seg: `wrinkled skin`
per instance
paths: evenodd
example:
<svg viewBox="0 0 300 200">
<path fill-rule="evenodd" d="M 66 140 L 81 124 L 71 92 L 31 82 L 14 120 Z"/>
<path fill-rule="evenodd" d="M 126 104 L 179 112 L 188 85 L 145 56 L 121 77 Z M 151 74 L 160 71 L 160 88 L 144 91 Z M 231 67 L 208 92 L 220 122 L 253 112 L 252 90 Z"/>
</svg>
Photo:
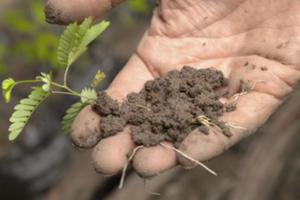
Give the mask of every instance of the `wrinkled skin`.
<svg viewBox="0 0 300 200">
<path fill-rule="evenodd" d="M 221 134 L 212 133 L 208 135 L 192 132 L 180 146 L 180 150 L 192 157 L 201 161 L 207 160 L 222 153 L 231 146 L 255 131 L 259 126 L 263 124 L 294 88 L 300 78 L 300 0 L 295 0 L 161 0 L 156 8 L 149 28 L 142 39 L 135 53 L 110 86 L 108 92 L 112 97 L 120 101 L 130 92 L 138 92 L 146 81 L 163 75 L 173 69 L 179 69 L 186 64 L 197 68 L 214 67 L 222 71 L 229 80 L 229 90 L 231 95 L 237 92 L 241 79 L 257 83 L 253 89 L 247 94 L 242 96 L 238 99 L 237 108 L 234 112 L 226 113 L 221 119 L 244 128 L 232 128 L 233 136 L 228 138 Z M 94 148 L 93 156 L 95 167 L 100 173 L 108 175 L 117 173 L 124 165 L 127 160 L 126 154 L 134 148 L 127 128 L 125 131 L 117 135 L 100 141 Z M 173 151 L 162 146 L 148 148 L 142 148 L 136 154 L 133 160 L 133 166 L 140 175 L 148 177 L 156 175 L 179 164 L 188 167 L 195 165 Z M 74 128 L 73 135 L 79 135 L 83 133 Z M 76 120 L 75 124 L 85 123 L 84 119 Z M 261 71 L 261 66 L 268 69 Z M 86 111 L 83 115 L 89 115 Z"/>
</svg>

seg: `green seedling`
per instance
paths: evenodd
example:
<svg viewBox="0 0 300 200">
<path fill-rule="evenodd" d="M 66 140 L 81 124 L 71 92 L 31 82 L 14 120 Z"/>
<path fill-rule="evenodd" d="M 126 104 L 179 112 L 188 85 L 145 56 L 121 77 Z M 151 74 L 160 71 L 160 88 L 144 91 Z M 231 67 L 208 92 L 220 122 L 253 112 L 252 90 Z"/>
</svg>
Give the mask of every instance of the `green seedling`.
<svg viewBox="0 0 300 200">
<path fill-rule="evenodd" d="M 78 92 L 68 86 L 68 76 L 70 68 L 75 61 L 87 50 L 89 44 L 93 41 L 110 25 L 106 20 L 92 26 L 93 19 L 90 17 L 84 20 L 81 24 L 75 23 L 68 25 L 60 38 L 58 49 L 57 58 L 59 65 L 65 69 L 62 83 L 55 82 L 52 77 L 51 73 L 42 73 L 31 80 L 26 80 L 16 81 L 12 78 L 8 78 L 2 81 L 2 91 L 5 102 L 9 103 L 11 98 L 11 94 L 14 87 L 21 84 L 33 84 L 35 85 L 27 98 L 23 99 L 14 107 L 14 111 L 9 120 L 11 124 L 9 128 L 9 140 L 12 141 L 18 137 L 28 122 L 34 111 L 39 107 L 42 102 L 50 96 L 56 94 L 70 95 L 79 97 L 80 101 L 70 106 L 62 120 L 62 127 L 65 133 L 69 133 L 71 128 L 72 123 L 76 116 L 83 107 L 94 102 L 97 97 L 95 87 L 105 78 L 105 74 L 99 70 L 95 75 L 90 86 L 83 89 L 82 91 Z"/>
</svg>

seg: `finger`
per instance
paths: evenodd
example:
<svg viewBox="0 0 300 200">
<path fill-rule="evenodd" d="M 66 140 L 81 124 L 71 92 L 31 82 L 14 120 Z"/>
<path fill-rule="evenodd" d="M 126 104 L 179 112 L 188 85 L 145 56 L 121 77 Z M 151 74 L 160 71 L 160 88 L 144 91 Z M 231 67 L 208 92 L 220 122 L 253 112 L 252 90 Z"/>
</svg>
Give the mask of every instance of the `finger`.
<svg viewBox="0 0 300 200">
<path fill-rule="evenodd" d="M 225 77 L 229 80 L 228 89 L 228 95 L 231 96 L 240 91 L 240 83 L 242 79 L 246 84 L 249 84 L 250 89 L 254 89 L 259 92 L 269 94 L 277 98 L 281 99 L 291 92 L 297 84 L 300 77 L 300 71 L 295 68 L 295 66 L 289 65 L 283 65 L 282 63 L 272 60 L 267 59 L 259 56 L 252 55 L 252 56 L 231 57 L 224 59 L 213 59 L 190 64 L 198 69 L 205 68 L 208 66 L 212 66 L 217 69 L 222 71 Z M 176 68 L 180 68 L 179 66 Z"/>
<path fill-rule="evenodd" d="M 140 150 L 139 150 L 134 158 L 133 163 L 133 165 L 135 169 L 141 176 L 145 177 L 149 177 L 154 176 L 167 170 L 175 166 L 176 164 L 176 154 L 174 150 L 169 149 L 162 146 L 157 146 L 155 147 L 144 148 Z M 203 66 L 201 65 L 195 65 L 195 67 L 199 69 L 202 68 L 206 68 L 206 66 L 215 66 L 224 72 L 225 76 L 228 76 L 231 71 L 231 69 L 227 67 L 225 68 L 224 69 L 224 65 L 219 65 L 221 64 L 219 60 L 213 60 L 209 63 L 212 64 L 213 62 L 213 65 L 206 65 L 207 63 L 206 62 Z M 177 68 L 179 71 L 182 66 L 178 66 Z M 171 144 L 169 144 L 169 146 L 174 146 Z"/>
<path fill-rule="evenodd" d="M 186 154 L 195 159 L 200 161 L 204 161 L 218 155 L 236 143 L 243 138 L 254 132 L 259 126 L 265 122 L 273 111 L 280 105 L 281 101 L 271 95 L 263 93 L 255 92 L 253 91 L 246 95 L 240 97 L 240 98 L 235 111 L 233 112 L 227 113 L 220 119 L 229 124 L 234 124 L 234 127 L 229 125 L 232 135 L 231 137 L 226 137 L 220 132 L 216 133 L 211 131 L 208 135 L 206 135 L 197 131 L 194 131 L 187 136 L 178 149 Z M 194 163 L 179 155 L 178 156 L 178 162 L 182 165 L 188 167 L 195 166 Z"/>
<path fill-rule="evenodd" d="M 121 169 L 122 169 L 125 164 L 127 161 L 127 154 L 133 149 L 134 145 L 133 140 L 132 142 L 129 128 L 125 128 L 124 131 L 121 132 L 116 135 L 107 138 L 102 140 L 97 144 L 93 150 L 92 157 L 94 167 L 96 171 L 102 174 L 107 175 L 112 175 L 116 173 Z"/>
<path fill-rule="evenodd" d="M 116 173 L 123 168 L 127 161 L 127 154 L 133 149 L 134 145 L 131 139 L 130 133 L 128 127 L 125 130 L 121 132 L 114 136 L 109 137 L 102 140 L 97 144 L 93 152 L 93 160 L 95 168 L 99 173 L 112 175 Z M 112 98 L 120 102 L 125 99 L 127 94 L 133 92 L 137 92 L 143 87 L 144 83 L 148 80 L 153 79 L 153 77 L 144 64 L 135 54 L 123 69 L 114 80 L 111 85 L 107 92 Z"/>
<path fill-rule="evenodd" d="M 243 138 L 254 132 L 256 128 L 266 121 L 269 116 L 277 107 L 281 102 L 282 99 L 292 90 L 292 86 L 296 84 L 300 77 L 300 72 L 291 67 L 283 65 L 280 63 L 256 56 L 246 56 L 248 57 L 229 58 L 217 64 L 216 67 L 224 72 L 225 76 L 229 78 L 229 90 L 231 94 L 238 92 L 239 84 L 240 80 L 250 81 L 251 83 L 255 83 L 257 81 L 264 81 L 264 83 L 256 84 L 252 92 L 240 97 L 235 112 L 225 113 L 221 119 L 231 124 L 235 124 L 237 128 L 231 128 L 233 136 L 229 138 L 224 136 L 222 133 L 205 135 L 195 131 L 188 136 L 183 142 L 180 147 L 180 150 L 197 160 L 206 160 L 219 154 Z M 195 164 L 178 155 L 178 159 L 181 164 L 185 166 L 190 166 Z M 261 66 L 265 66 L 266 70 L 261 70 Z"/>
<path fill-rule="evenodd" d="M 124 0 L 48 0 L 45 9 L 46 21 L 50 23 L 61 24 L 67 24 L 76 21 L 82 21 L 85 17 L 92 16 L 96 18 L 99 17 L 112 8 L 116 6 Z"/>
<path fill-rule="evenodd" d="M 157 146 L 153 147 L 145 147 L 140 149 L 136 154 L 133 160 L 133 165 L 138 174 L 143 177 L 151 177 L 163 172 L 175 166 L 176 164 L 176 153 L 174 150 L 166 148 L 162 146 Z M 174 146 L 171 144 L 166 142 L 169 146 Z"/>
<path fill-rule="evenodd" d="M 73 143 L 77 146 L 83 148 L 90 148 L 96 145 L 98 141 L 99 141 L 101 137 L 100 130 L 100 116 L 92 110 L 92 106 L 89 105 L 82 109 L 80 113 L 78 114 L 73 123 L 71 129 L 71 138 Z"/>
<path fill-rule="evenodd" d="M 248 56 L 246 57 L 240 57 L 233 59 L 232 58 L 226 59 L 216 59 L 194 64 L 195 67 L 199 69 L 209 66 L 213 66 L 222 71 L 226 77 L 230 77 L 230 84 L 231 93 L 237 92 L 238 87 L 233 85 L 239 85 L 239 81 L 242 79 L 255 82 L 258 78 L 265 81 L 262 88 L 260 84 L 256 84 L 256 91 L 265 92 L 282 98 L 288 92 L 292 89 L 281 80 L 294 80 L 294 82 L 290 82 L 290 84 L 295 83 L 295 81 L 299 76 L 299 72 L 275 62 L 271 62 L 258 56 Z M 134 166 L 140 175 L 148 177 L 148 176 L 152 176 L 162 172 L 174 166 L 175 161 L 173 155 L 166 156 L 167 152 L 171 150 L 160 147 L 156 147 L 146 148 L 138 152 L 134 160 Z M 211 149 L 212 153 L 207 153 L 208 157 L 212 154 L 217 154 L 216 149 L 212 146 L 220 147 L 225 145 L 223 140 L 228 139 L 221 134 L 221 137 L 214 138 L 215 142 L 212 144 L 203 139 L 205 145 L 201 144 L 200 146 L 211 145 L 213 148 L 203 148 L 208 150 Z M 267 72 L 262 72 L 258 66 L 271 66 L 273 67 Z M 253 70 L 251 65 L 257 64 L 257 69 Z M 245 62 L 248 62 L 249 67 L 244 66 Z M 193 148 L 199 149 L 196 144 Z M 223 150 L 222 147 L 219 151 L 220 154 Z M 154 162 L 159 158 L 160 162 Z M 154 150 L 156 153 L 155 157 L 153 154 Z M 281 73 L 283 69 L 286 73 Z M 178 70 L 182 67 L 178 66 Z M 204 134 L 200 136 L 206 137 Z M 193 162 L 188 164 L 194 164 Z"/>
</svg>

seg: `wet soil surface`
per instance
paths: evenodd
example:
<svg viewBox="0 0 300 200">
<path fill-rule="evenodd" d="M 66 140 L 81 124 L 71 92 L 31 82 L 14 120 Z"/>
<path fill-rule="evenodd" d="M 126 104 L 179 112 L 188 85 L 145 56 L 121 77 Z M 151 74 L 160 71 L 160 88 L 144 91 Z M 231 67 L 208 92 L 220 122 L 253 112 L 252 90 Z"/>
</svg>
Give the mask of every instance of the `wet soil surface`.
<svg viewBox="0 0 300 200">
<path fill-rule="evenodd" d="M 111 98 L 104 92 L 99 92 L 97 102 L 93 106 L 94 111 L 98 113 L 101 117 L 101 135 L 103 138 L 111 136 L 124 129 L 125 125 L 130 125 L 131 132 L 133 141 L 138 145 L 151 146 L 157 145 L 164 140 L 173 143 L 176 148 L 191 131 L 198 129 L 204 134 L 208 134 L 210 128 L 219 128 L 224 135 L 230 136 L 230 131 L 224 122 L 217 120 L 224 112 L 232 111 L 231 107 L 228 111 L 227 107 L 218 100 L 224 93 L 220 92 L 222 88 L 226 88 L 228 80 L 224 77 L 222 72 L 214 69 L 196 69 L 189 67 L 183 67 L 182 71 L 171 71 L 164 77 L 146 82 L 143 89 L 138 93 L 132 93 L 128 95 L 126 100 L 121 104 Z"/>
</svg>

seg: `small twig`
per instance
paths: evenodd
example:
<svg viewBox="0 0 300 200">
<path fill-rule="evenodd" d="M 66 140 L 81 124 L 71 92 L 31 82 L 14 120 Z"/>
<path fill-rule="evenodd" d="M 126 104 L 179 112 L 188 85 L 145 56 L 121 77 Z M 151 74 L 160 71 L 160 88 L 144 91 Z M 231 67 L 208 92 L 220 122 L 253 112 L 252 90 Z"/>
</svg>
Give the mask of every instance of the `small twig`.
<svg viewBox="0 0 300 200">
<path fill-rule="evenodd" d="M 161 194 L 159 193 L 154 192 L 147 190 L 146 183 L 146 179 L 144 179 L 144 190 L 151 195 L 157 196 L 161 196 Z"/>
<path fill-rule="evenodd" d="M 164 147 L 175 151 L 187 159 L 193 162 L 202 167 L 209 172 L 214 175 L 217 176 L 217 173 L 212 170 L 202 163 L 189 156 L 181 151 L 171 146 L 167 145 L 163 143 L 160 143 L 160 145 Z"/>
<path fill-rule="evenodd" d="M 126 171 L 129 164 L 135 155 L 138 150 L 144 147 L 145 146 L 136 146 L 138 147 L 134 148 L 131 154 L 128 159 L 128 160 L 124 166 L 122 170 L 122 173 L 119 185 L 119 187 L 117 188 L 122 189 L 123 187 L 126 174 Z"/>
</svg>

